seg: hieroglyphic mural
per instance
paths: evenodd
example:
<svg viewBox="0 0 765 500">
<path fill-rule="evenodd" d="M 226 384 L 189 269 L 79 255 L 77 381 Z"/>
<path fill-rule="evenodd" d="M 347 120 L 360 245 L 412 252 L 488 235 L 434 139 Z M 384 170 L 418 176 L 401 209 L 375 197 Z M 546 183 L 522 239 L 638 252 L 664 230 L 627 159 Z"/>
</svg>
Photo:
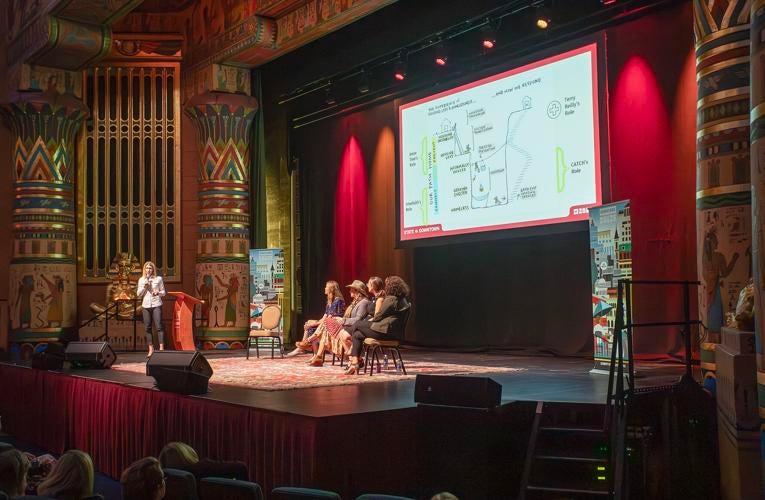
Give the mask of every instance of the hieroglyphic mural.
<svg viewBox="0 0 765 500">
<path fill-rule="evenodd" d="M 696 39 L 696 65 L 698 89 L 697 118 L 697 204 L 698 272 L 702 282 L 699 293 L 699 313 L 709 342 L 719 342 L 720 329 L 737 293 L 750 276 L 750 243 L 751 239 L 749 149 L 749 18 L 748 1 L 711 2 L 694 0 L 694 27 Z"/>
<path fill-rule="evenodd" d="M 249 208 L 250 129 L 258 106 L 256 99 L 242 94 L 209 93 L 196 96 L 186 103 L 186 112 L 196 126 L 200 156 L 199 179 L 199 207 L 198 216 L 199 236 L 197 244 L 196 284 L 197 292 L 206 302 L 206 307 L 202 310 L 203 324 L 199 338 L 204 348 L 241 348 L 248 333 L 248 322 L 249 234 L 250 215 Z"/>
<path fill-rule="evenodd" d="M 61 338 L 74 327 L 76 318 L 75 277 L 75 208 L 73 192 L 75 135 L 87 113 L 87 108 L 74 96 L 52 92 L 31 92 L 19 94 L 11 103 L 0 107 L 14 134 L 13 164 L 15 197 L 13 205 L 13 250 L 9 273 L 11 297 L 11 342 L 23 347 Z"/>
<path fill-rule="evenodd" d="M 750 115 L 751 137 L 751 178 L 752 200 L 752 275 L 755 287 L 755 338 L 757 370 L 757 385 L 760 426 L 760 447 L 761 451 L 760 470 L 761 484 L 765 485 L 765 358 L 763 354 L 763 347 L 765 340 L 765 230 L 763 226 L 765 222 L 765 0 L 754 0 L 751 7 L 751 76 L 751 111 Z"/>
</svg>

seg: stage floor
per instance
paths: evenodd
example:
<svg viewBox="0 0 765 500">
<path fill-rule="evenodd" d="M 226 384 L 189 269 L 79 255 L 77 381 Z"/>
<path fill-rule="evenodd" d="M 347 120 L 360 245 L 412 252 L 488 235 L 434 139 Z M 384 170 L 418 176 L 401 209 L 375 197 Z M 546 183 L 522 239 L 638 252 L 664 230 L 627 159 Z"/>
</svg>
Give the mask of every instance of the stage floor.
<svg viewBox="0 0 765 500">
<path fill-rule="evenodd" d="M 405 377 L 390 369 L 384 374 L 344 376 L 341 368 L 327 363 L 321 368 L 306 367 L 307 355 L 283 359 L 266 357 L 245 359 L 244 352 L 204 352 L 215 371 L 208 394 L 193 397 L 265 410 L 311 417 L 326 417 L 401 409 L 414 407 L 414 378 L 417 373 L 488 376 L 501 384 L 503 404 L 518 401 L 537 401 L 604 404 L 609 376 L 589 373 L 593 361 L 589 359 L 514 355 L 499 353 L 457 353 L 407 349 L 402 352 L 409 376 Z M 76 370 L 65 368 L 64 374 L 149 389 L 154 388 L 154 379 L 143 374 L 145 355 L 141 353 L 120 353 L 112 370 Z M 673 363 L 638 363 L 638 387 L 662 386 L 676 382 L 684 370 L 682 365 Z M 282 378 L 269 379 L 275 372 L 291 377 L 288 385 Z M 305 386 L 294 378 L 306 378 Z M 250 380 L 254 380 L 253 387 L 244 386 Z M 273 387 L 267 384 L 274 379 Z"/>
</svg>

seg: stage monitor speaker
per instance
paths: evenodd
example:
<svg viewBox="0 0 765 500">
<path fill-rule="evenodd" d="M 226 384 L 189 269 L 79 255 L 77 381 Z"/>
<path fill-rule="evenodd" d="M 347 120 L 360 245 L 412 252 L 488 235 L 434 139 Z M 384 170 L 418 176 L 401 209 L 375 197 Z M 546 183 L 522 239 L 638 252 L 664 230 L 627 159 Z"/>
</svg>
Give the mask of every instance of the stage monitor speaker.
<svg viewBox="0 0 765 500">
<path fill-rule="evenodd" d="M 198 351 L 155 351 L 146 363 L 146 373 L 155 379 L 157 386 L 160 390 L 184 394 L 204 394 L 208 392 L 208 383 L 213 371 L 206 358 Z"/>
<path fill-rule="evenodd" d="M 116 355 L 109 343 L 105 342 L 70 342 L 66 348 L 66 360 L 70 362 L 73 368 L 93 368 L 106 369 L 111 367 L 116 360 Z"/>
<path fill-rule="evenodd" d="M 489 409 L 501 405 L 501 385 L 487 377 L 440 376 L 436 375 L 417 375 L 415 385 L 415 402 L 426 405 L 432 405 Z"/>
<path fill-rule="evenodd" d="M 59 343 L 48 343 L 45 349 L 34 353 L 32 357 L 32 368 L 46 370 L 62 370 L 65 358 L 65 349 L 63 345 Z"/>
</svg>

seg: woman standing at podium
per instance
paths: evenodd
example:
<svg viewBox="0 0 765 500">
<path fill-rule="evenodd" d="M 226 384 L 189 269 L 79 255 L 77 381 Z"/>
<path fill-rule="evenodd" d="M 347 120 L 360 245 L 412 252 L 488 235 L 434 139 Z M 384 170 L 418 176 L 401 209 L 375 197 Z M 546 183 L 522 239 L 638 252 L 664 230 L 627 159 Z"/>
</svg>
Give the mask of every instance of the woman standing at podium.
<svg viewBox="0 0 765 500">
<path fill-rule="evenodd" d="M 162 318 L 162 298 L 166 293 L 162 277 L 156 274 L 156 267 L 152 261 L 146 261 L 143 267 L 143 275 L 139 280 L 137 286 L 137 298 L 142 299 L 143 319 L 147 337 L 148 349 L 147 357 L 151 356 L 154 350 L 153 345 L 152 330 L 157 333 L 159 344 L 159 349 L 164 351 L 164 334 L 161 320 Z"/>
</svg>

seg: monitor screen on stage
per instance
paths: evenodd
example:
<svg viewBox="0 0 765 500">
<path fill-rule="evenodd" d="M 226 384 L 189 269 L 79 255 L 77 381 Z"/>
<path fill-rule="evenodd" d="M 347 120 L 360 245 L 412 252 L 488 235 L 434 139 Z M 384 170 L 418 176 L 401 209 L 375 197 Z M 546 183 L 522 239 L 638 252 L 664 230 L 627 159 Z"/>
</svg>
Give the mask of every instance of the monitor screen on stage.
<svg viewBox="0 0 765 500">
<path fill-rule="evenodd" d="M 601 170 L 601 124 L 598 71 L 598 44 L 594 42 L 495 75 L 401 105 L 399 109 L 398 225 L 400 242 L 431 242 L 442 237 L 562 224 L 588 219 L 588 207 L 602 205 Z"/>
</svg>

